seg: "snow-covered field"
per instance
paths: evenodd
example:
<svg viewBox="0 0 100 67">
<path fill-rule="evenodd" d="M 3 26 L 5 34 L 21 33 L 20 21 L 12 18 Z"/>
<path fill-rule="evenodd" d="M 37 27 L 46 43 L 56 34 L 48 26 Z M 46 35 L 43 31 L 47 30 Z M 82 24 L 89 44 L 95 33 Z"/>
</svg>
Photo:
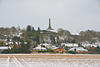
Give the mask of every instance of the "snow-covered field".
<svg viewBox="0 0 100 67">
<path fill-rule="evenodd" d="M 57 54 L 59 55 L 52 54 L 54 55 L 48 54 L 44 54 L 46 55 L 40 54 L 4 54 L 6 55 L 1 54 L 0 57 L 0 67 L 100 67 L 100 55 L 63 55 Z"/>
</svg>

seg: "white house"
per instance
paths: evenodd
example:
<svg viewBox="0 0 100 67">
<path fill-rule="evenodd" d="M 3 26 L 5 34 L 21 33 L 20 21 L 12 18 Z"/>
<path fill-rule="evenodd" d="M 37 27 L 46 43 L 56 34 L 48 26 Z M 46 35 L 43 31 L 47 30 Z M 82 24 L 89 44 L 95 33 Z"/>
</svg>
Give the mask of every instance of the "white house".
<svg viewBox="0 0 100 67">
<path fill-rule="evenodd" d="M 44 43 L 42 44 L 39 45 L 47 46 L 51 46 L 51 44 Z"/>
<path fill-rule="evenodd" d="M 76 49 L 76 52 L 88 52 L 88 50 L 81 47 L 79 47 L 75 48 L 72 48 L 67 51 L 75 51 L 75 49 Z"/>
<path fill-rule="evenodd" d="M 86 48 L 91 47 L 95 47 L 95 49 L 98 45 L 100 48 L 100 45 L 94 44 L 82 44 L 83 47 L 88 47 Z"/>
<path fill-rule="evenodd" d="M 47 49 L 43 47 L 42 48 L 39 44 L 37 48 L 36 46 L 33 50 L 37 51 L 40 50 L 47 50 Z"/>
<path fill-rule="evenodd" d="M 90 47 L 95 47 L 95 48 L 99 45 L 91 44 L 90 44 Z"/>
<path fill-rule="evenodd" d="M 2 46 L 1 45 L 0 50 L 6 50 L 9 48 L 7 46 Z M 9 47 L 10 50 L 12 48 L 10 47 Z"/>
<path fill-rule="evenodd" d="M 52 51 L 53 50 L 58 48 L 60 48 L 53 45 L 52 47 Z"/>
<path fill-rule="evenodd" d="M 70 43 L 66 44 L 67 43 L 62 43 L 61 46 L 65 46 L 64 45 L 68 47 L 78 47 L 78 44 L 74 43 Z"/>
<path fill-rule="evenodd" d="M 82 44 L 82 46 L 88 48 L 90 45 L 91 44 Z"/>
<path fill-rule="evenodd" d="M 12 42 L 6 42 L 5 45 L 11 44 L 15 44 Z"/>
<path fill-rule="evenodd" d="M 71 32 L 72 35 L 81 35 L 77 32 Z"/>
</svg>

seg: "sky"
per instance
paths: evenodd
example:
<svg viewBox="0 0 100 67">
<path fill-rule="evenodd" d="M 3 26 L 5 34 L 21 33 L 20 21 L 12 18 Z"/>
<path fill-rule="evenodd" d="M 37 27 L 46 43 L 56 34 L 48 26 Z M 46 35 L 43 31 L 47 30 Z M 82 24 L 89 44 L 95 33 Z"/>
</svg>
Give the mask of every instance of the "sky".
<svg viewBox="0 0 100 67">
<path fill-rule="evenodd" d="M 26 28 L 28 24 L 29 25 L 32 25 L 36 30 L 39 27 L 44 30 L 48 28 L 49 20 L 49 18 L 51 18 L 51 22 L 52 28 L 54 28 L 56 30 L 59 28 L 63 28 L 63 29 L 75 32 L 78 32 L 87 30 L 91 30 L 100 31 L 100 0 L 0 0 L 0 27 L 9 27 L 16 26 L 14 27 L 20 26 L 22 28 Z"/>
</svg>

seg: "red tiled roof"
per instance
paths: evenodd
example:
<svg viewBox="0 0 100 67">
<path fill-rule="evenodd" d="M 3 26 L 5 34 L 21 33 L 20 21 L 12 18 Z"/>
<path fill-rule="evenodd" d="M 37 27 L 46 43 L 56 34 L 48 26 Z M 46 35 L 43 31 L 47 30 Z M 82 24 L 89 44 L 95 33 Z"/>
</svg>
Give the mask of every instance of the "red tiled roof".
<svg viewBox="0 0 100 67">
<path fill-rule="evenodd" d="M 62 48 L 56 48 L 59 49 L 64 49 Z"/>
</svg>

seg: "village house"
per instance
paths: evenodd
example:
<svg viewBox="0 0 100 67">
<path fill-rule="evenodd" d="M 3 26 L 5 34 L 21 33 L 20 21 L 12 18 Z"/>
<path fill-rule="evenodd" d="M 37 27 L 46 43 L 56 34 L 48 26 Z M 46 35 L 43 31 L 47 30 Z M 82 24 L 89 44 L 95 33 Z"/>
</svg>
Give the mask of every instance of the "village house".
<svg viewBox="0 0 100 67">
<path fill-rule="evenodd" d="M 44 46 L 46 47 L 44 48 L 51 48 L 52 46 L 52 44 L 44 43 L 39 45 Z"/>
<path fill-rule="evenodd" d="M 34 51 L 44 50 L 48 50 L 40 45 L 39 45 L 32 50 Z"/>
<path fill-rule="evenodd" d="M 78 44 L 74 43 L 69 43 L 65 44 L 67 43 L 62 43 L 61 46 L 72 47 L 78 47 Z"/>
<path fill-rule="evenodd" d="M 5 46 L 0 46 L 0 52 L 3 50 L 11 49 L 11 47 Z"/>
<path fill-rule="evenodd" d="M 15 42 L 15 47 L 17 48 L 21 48 L 21 42 Z"/>
<path fill-rule="evenodd" d="M 9 45 L 12 49 L 14 46 L 14 44 L 16 48 L 21 48 L 21 42 L 5 42 L 5 45 Z M 24 42 L 24 44 L 27 44 L 27 42 Z"/>
<path fill-rule="evenodd" d="M 52 49 L 54 53 L 55 52 L 61 53 L 65 51 L 65 49 L 58 47 L 56 47 Z"/>
<path fill-rule="evenodd" d="M 82 44 L 83 47 L 90 49 L 94 49 L 98 47 L 99 46 L 100 48 L 100 45 L 96 44 Z"/>
<path fill-rule="evenodd" d="M 0 46 L 0 50 L 7 50 L 8 48 L 11 49 L 11 47 L 5 46 Z"/>
<path fill-rule="evenodd" d="M 81 47 L 76 47 L 78 48 L 72 48 L 67 51 L 71 51 L 82 52 L 88 52 L 88 50 Z"/>
</svg>

